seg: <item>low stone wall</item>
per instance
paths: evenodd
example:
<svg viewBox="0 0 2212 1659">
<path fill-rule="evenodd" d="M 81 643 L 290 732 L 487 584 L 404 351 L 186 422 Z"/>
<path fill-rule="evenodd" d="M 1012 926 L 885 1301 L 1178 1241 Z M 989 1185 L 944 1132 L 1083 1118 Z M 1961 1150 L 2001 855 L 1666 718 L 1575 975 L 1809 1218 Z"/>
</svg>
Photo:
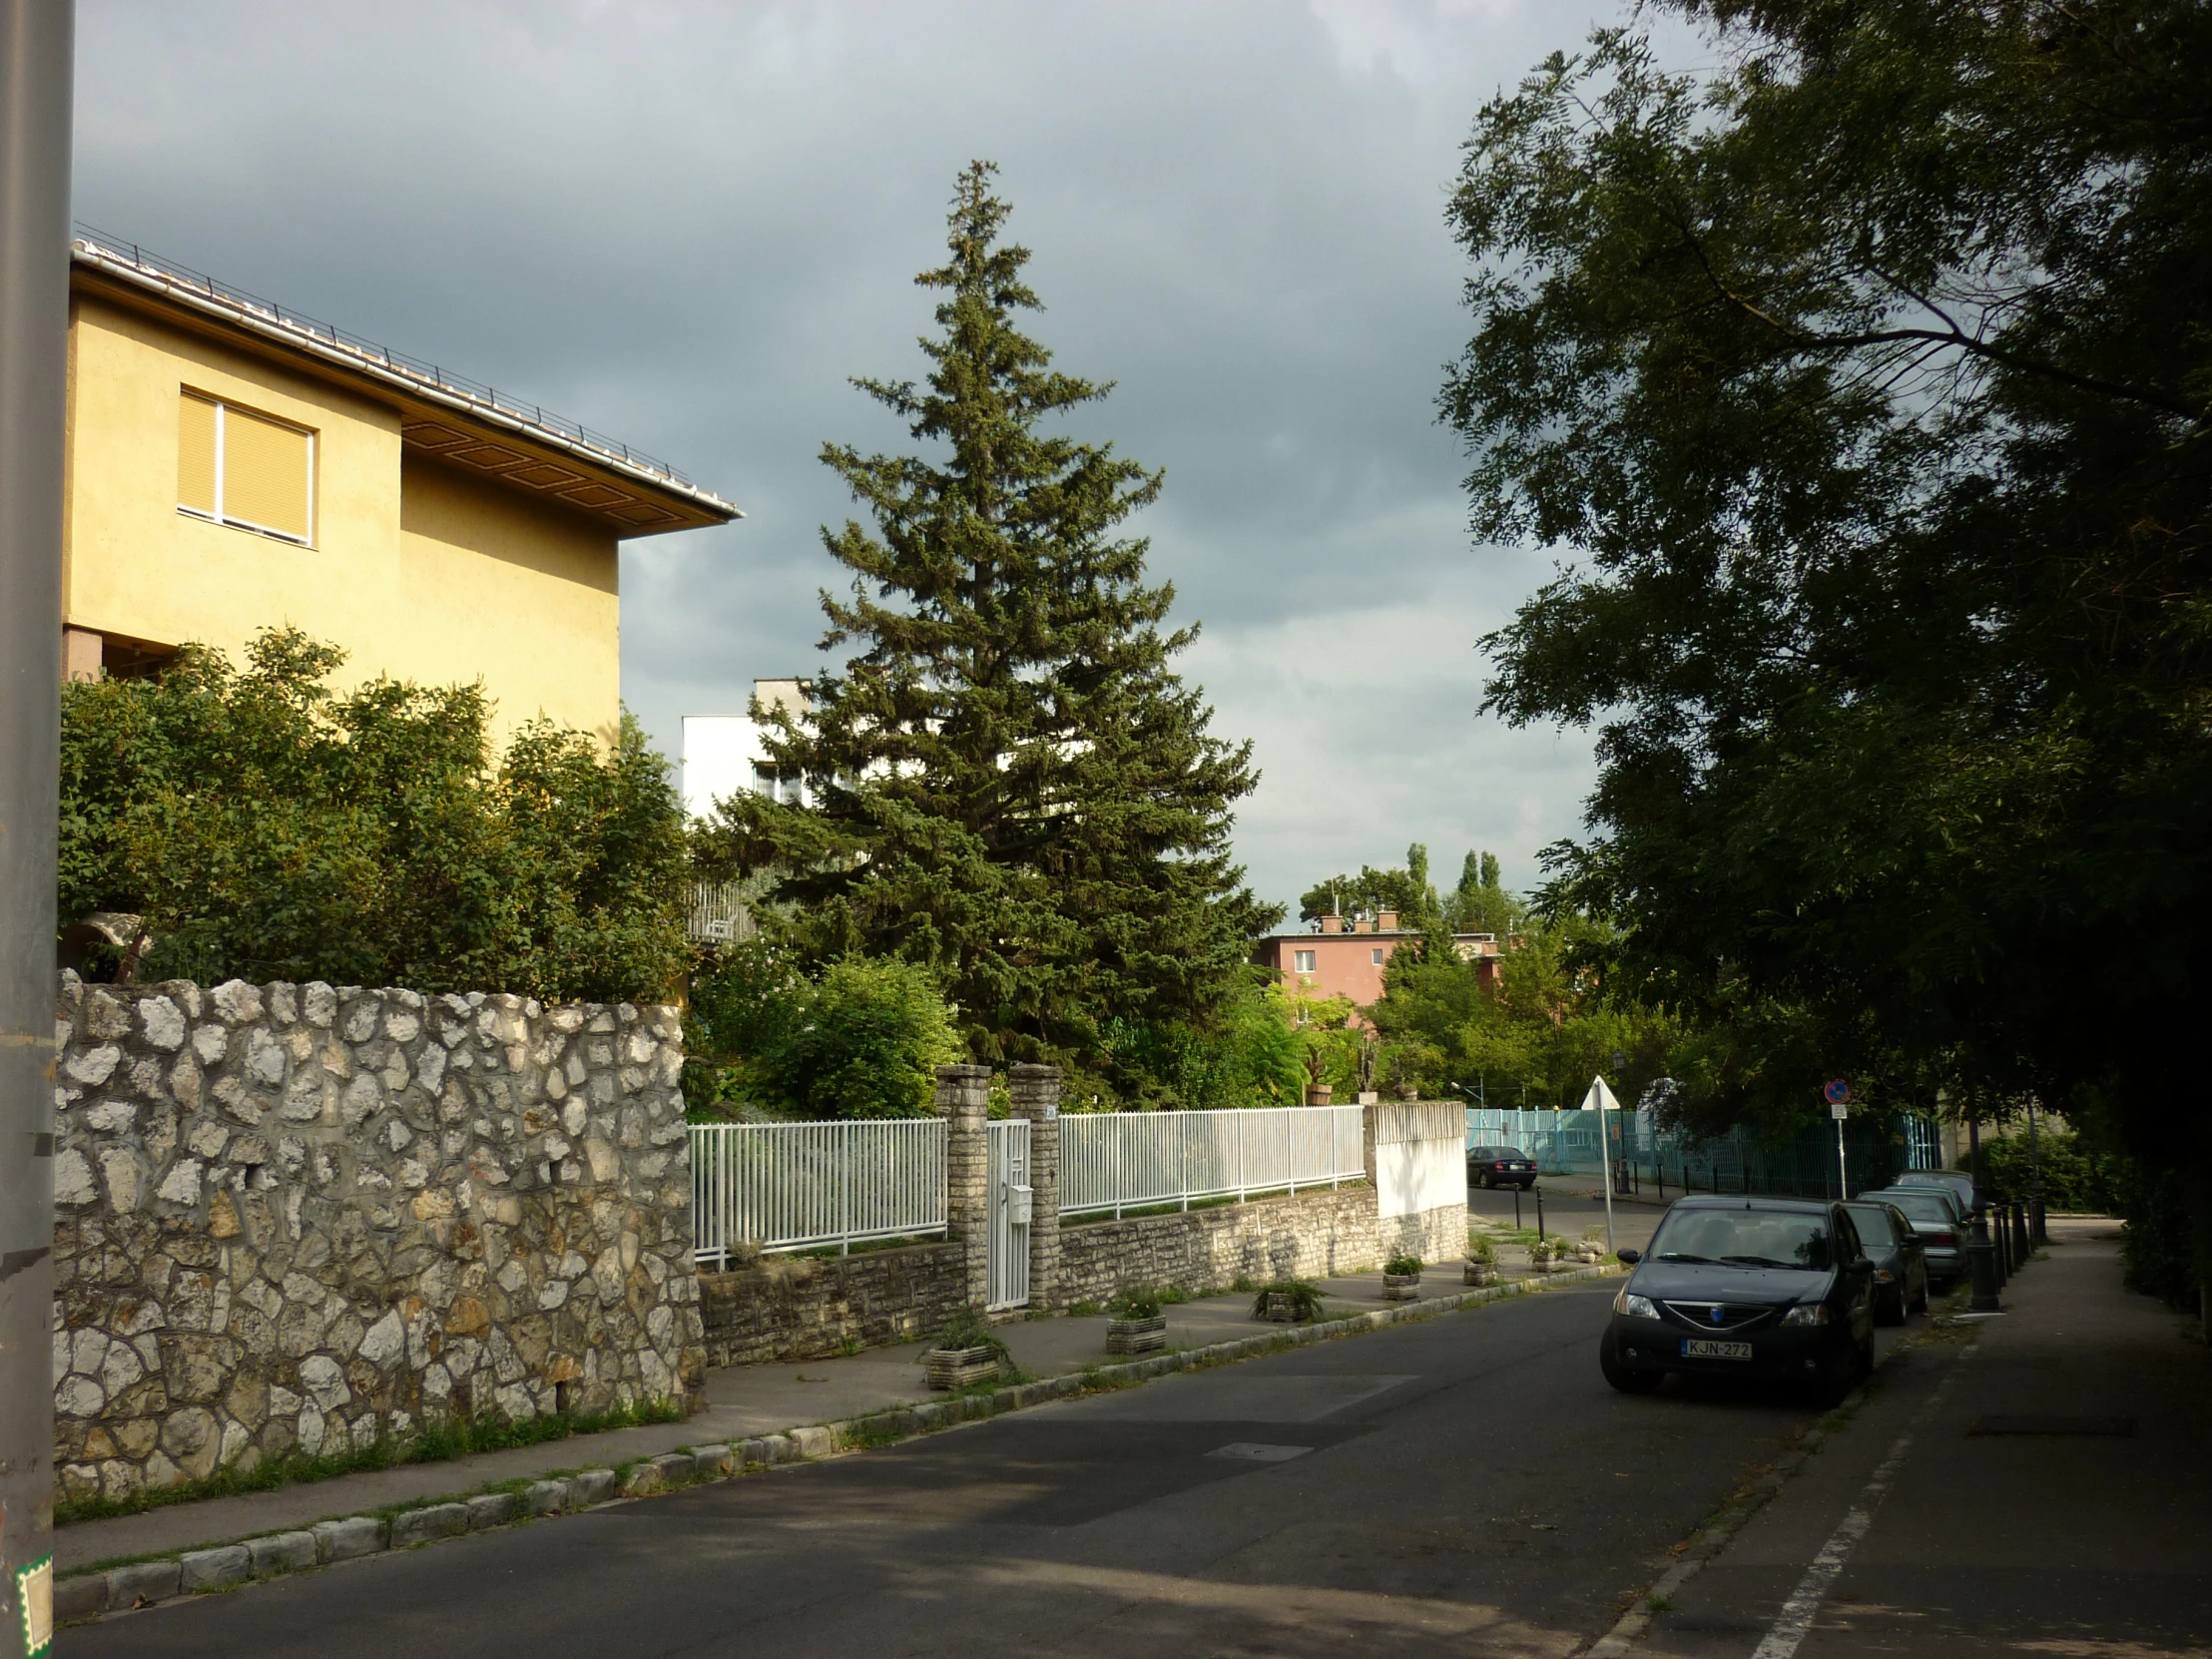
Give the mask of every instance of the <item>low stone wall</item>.
<svg viewBox="0 0 2212 1659">
<path fill-rule="evenodd" d="M 1373 1189 L 1362 1183 L 1172 1214 L 1079 1223 L 1061 1228 L 1057 1305 L 1104 1301 L 1123 1288 L 1181 1285 L 1195 1290 L 1226 1286 L 1243 1277 L 1259 1283 L 1291 1279 L 1314 1279 L 1371 1270 L 1381 1263 Z"/>
<path fill-rule="evenodd" d="M 57 1023 L 56 1302 L 54 1321 L 57 1462 L 65 1495 L 166 1484 L 275 1454 L 364 1446 L 441 1414 L 496 1410 L 513 1417 L 675 1396 L 701 1382 L 704 1359 L 692 1248 L 679 1021 L 675 1010 L 288 984 L 87 986 L 64 974 Z"/>
<path fill-rule="evenodd" d="M 870 1347 L 928 1337 L 967 1302 L 967 1250 L 955 1241 L 830 1257 L 769 1257 L 747 1267 L 700 1276 L 703 1337 L 708 1364 L 715 1367 L 828 1358 L 856 1346 Z"/>
<path fill-rule="evenodd" d="M 1259 1283 L 1291 1279 L 1318 1279 L 1376 1270 L 1389 1254 L 1405 1249 L 1431 1263 L 1457 1263 L 1465 1251 L 1465 1208 L 1448 1206 L 1414 1216 L 1378 1219 L 1374 1189 L 1357 1184 L 1166 1215 L 1080 1223 L 1060 1229 L 1056 1306 L 1104 1301 L 1122 1288 L 1179 1284 L 1193 1289 L 1224 1286 L 1243 1278 Z"/>
</svg>

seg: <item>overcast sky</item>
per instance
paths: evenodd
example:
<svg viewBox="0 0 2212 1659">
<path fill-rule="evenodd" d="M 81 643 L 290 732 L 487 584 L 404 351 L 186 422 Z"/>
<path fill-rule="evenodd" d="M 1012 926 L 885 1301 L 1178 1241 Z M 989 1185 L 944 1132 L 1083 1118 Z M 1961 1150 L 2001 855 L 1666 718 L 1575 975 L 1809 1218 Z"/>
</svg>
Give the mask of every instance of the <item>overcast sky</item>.
<svg viewBox="0 0 2212 1659">
<path fill-rule="evenodd" d="M 1031 322 L 1065 370 L 1119 383 L 1080 428 L 1167 472 L 1165 496 L 1137 522 L 1183 619 L 1205 624 L 1183 672 L 1207 688 L 1221 736 L 1253 740 L 1264 782 L 1240 810 L 1237 843 L 1257 890 L 1280 903 L 1337 868 L 1395 861 L 1422 839 L 1447 884 L 1467 847 L 1498 850 L 1511 886 L 1534 881 L 1536 848 L 1576 830 L 1593 768 L 1581 736 L 1511 732 L 1474 714 L 1483 669 L 1473 643 L 1548 573 L 1548 555 L 1471 545 L 1459 485 L 1465 457 L 1432 415 L 1443 366 L 1468 331 L 1442 209 L 1476 108 L 1553 48 L 1573 48 L 1610 7 L 1517 0 L 958 4 L 312 3 L 80 1 L 75 198 L 80 219 L 310 313 L 512 391 L 662 456 L 747 511 L 738 525 L 627 544 L 622 566 L 623 695 L 673 760 L 684 713 L 742 713 L 753 677 L 810 672 L 820 664 L 817 589 L 836 579 L 818 532 L 849 506 L 817 452 L 826 438 L 895 449 L 904 434 L 844 377 L 917 375 L 932 300 L 910 277 L 941 258 L 945 201 L 970 157 L 994 158 L 1047 312 Z"/>
</svg>

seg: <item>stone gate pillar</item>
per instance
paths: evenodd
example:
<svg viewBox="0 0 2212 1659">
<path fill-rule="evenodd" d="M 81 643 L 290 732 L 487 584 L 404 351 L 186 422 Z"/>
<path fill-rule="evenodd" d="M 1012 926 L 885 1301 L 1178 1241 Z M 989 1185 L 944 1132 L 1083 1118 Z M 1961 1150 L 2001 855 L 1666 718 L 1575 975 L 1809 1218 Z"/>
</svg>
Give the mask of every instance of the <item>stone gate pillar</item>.
<svg viewBox="0 0 2212 1659">
<path fill-rule="evenodd" d="M 1029 1168 L 1033 1202 L 1029 1234 L 1029 1306 L 1034 1310 L 1056 1311 L 1064 1305 L 1059 1289 L 1060 1099 L 1063 1072 L 1056 1066 L 1020 1063 L 1010 1070 L 1012 1113 L 1030 1123 Z"/>
<path fill-rule="evenodd" d="M 989 1219 L 987 1117 L 990 1067 L 959 1063 L 935 1068 L 935 1110 L 947 1120 L 948 1232 L 963 1248 L 967 1304 L 979 1310 L 988 1303 L 988 1255 Z"/>
</svg>

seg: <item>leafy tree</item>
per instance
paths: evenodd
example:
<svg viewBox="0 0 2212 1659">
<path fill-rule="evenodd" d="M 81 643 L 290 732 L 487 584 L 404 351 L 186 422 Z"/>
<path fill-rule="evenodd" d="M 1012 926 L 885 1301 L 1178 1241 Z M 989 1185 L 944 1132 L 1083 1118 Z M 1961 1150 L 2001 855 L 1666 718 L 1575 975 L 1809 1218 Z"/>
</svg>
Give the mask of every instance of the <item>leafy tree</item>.
<svg viewBox="0 0 2212 1659">
<path fill-rule="evenodd" d="M 1518 947 L 1497 960 L 1495 987 L 1485 987 L 1476 966 L 1433 942 L 1393 952 L 1385 973 L 1385 991 L 1372 1012 L 1385 1043 L 1384 1064 L 1389 1083 L 1410 1083 L 1424 1096 L 1463 1098 L 1483 1090 L 1494 1107 L 1529 1107 L 1576 1106 L 1593 1076 L 1604 1073 L 1624 1103 L 1634 1105 L 1648 1086 L 1671 1071 L 1683 1033 L 1672 1017 L 1611 993 L 1587 962 L 1607 933 L 1602 925 L 1572 913 L 1529 921 Z"/>
<path fill-rule="evenodd" d="M 1582 56 L 1556 56 L 1479 115 L 1449 219 L 1476 268 L 1465 291 L 1479 326 L 1441 401 L 1475 455 L 1468 482 L 1478 536 L 1561 547 L 1572 559 L 1488 644 L 1498 667 L 1484 706 L 1510 720 L 1599 727 L 1592 840 L 1556 852 L 1553 899 L 1613 918 L 1616 979 L 1712 1025 L 1732 1021 L 1741 1087 L 1802 1067 L 1887 1069 L 1959 1088 L 2111 1102 L 2139 1154 L 2208 1163 L 2193 1041 L 2212 963 L 2212 736 L 2206 561 L 2212 510 L 2212 180 L 2202 92 L 2212 81 L 2212 10 L 2187 1 L 1662 0 L 1713 33 L 1714 69 L 1670 77 L 1635 31 L 1601 32 Z M 2091 974 L 2060 970 L 2053 949 L 2085 951 Z"/>
<path fill-rule="evenodd" d="M 689 961 L 682 916 L 686 862 L 680 808 L 665 765 L 627 715 L 611 754 L 590 736 L 538 722 L 523 728 L 495 767 L 486 736 L 488 706 L 480 686 L 431 689 L 379 679 L 341 696 L 325 685 L 344 653 L 287 628 L 258 634 L 240 671 L 219 652 L 191 648 L 159 680 L 76 682 L 63 690 L 59 910 L 65 920 L 102 909 L 143 915 L 150 946 L 132 965 L 137 977 L 275 978 L 607 999 L 667 997 Z"/>
<path fill-rule="evenodd" d="M 1502 888 L 1500 861 L 1488 850 L 1466 852 L 1460 877 L 1447 903 L 1449 925 L 1454 931 L 1489 932 L 1502 941 L 1511 937 L 1521 926 L 1526 907 Z"/>
<path fill-rule="evenodd" d="M 926 968 L 893 959 L 848 958 L 832 962 L 816 978 L 798 971 L 783 952 L 756 938 L 735 946 L 694 978 L 687 1034 L 687 1099 L 697 1117 L 727 1116 L 747 1110 L 808 1120 L 924 1116 L 933 1110 L 934 1068 L 959 1058 L 951 1011 Z"/>
<path fill-rule="evenodd" d="M 1157 497 L 1162 477 L 1104 447 L 1040 431 L 1043 420 L 1100 400 L 1108 388 L 1051 370 L 1049 352 L 1014 324 L 1040 302 L 1021 276 L 1029 252 L 999 241 L 1008 209 L 990 193 L 991 165 L 976 162 L 961 175 L 950 217 L 949 261 L 916 280 L 942 292 L 926 385 L 865 379 L 854 383 L 904 420 L 925 453 L 871 456 L 831 443 L 823 452 L 875 521 L 824 531 L 829 553 L 854 577 L 848 598 L 823 597 L 830 626 L 823 648 L 854 647 L 842 672 L 819 679 L 805 719 L 779 715 L 766 745 L 778 770 L 806 778 L 808 806 L 743 795 L 722 804 L 706 856 L 732 870 L 776 869 L 781 934 L 804 960 L 823 962 L 856 951 L 928 965 L 957 1004 L 967 1051 L 980 1060 L 1048 1058 L 1095 1049 L 1106 1019 L 1204 1026 L 1248 978 L 1245 941 L 1278 917 L 1247 890 L 1229 852 L 1230 806 L 1255 786 L 1249 750 L 1209 736 L 1210 709 L 1170 668 L 1197 630 L 1161 631 L 1174 591 L 1144 582 L 1145 540 L 1116 537 L 1116 526 Z"/>
<path fill-rule="evenodd" d="M 1379 869 L 1364 864 L 1357 876 L 1338 874 L 1318 882 L 1301 896 L 1301 918 L 1313 922 L 1328 914 L 1373 915 L 1386 910 L 1398 913 L 1401 926 L 1416 930 L 1440 911 L 1437 895 L 1429 880 L 1427 848 L 1419 842 L 1408 846 L 1406 866 Z"/>
</svg>

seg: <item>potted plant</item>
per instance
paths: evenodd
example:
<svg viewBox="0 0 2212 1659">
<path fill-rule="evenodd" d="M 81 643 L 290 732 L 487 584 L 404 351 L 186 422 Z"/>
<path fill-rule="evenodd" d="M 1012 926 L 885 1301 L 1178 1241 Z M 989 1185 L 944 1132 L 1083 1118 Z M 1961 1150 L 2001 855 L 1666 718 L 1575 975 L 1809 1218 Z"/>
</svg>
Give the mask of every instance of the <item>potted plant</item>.
<svg viewBox="0 0 2212 1659">
<path fill-rule="evenodd" d="M 1263 1287 L 1257 1294 L 1254 1306 L 1254 1317 L 1277 1323 L 1303 1323 L 1319 1318 L 1322 1312 L 1322 1298 L 1317 1286 L 1305 1281 L 1280 1281 Z"/>
<path fill-rule="evenodd" d="M 932 1347 L 924 1355 L 927 1383 L 931 1388 L 950 1390 L 999 1380 L 1011 1361 L 1007 1349 L 993 1334 L 980 1312 L 971 1307 L 956 1313 L 939 1332 Z"/>
<path fill-rule="evenodd" d="M 1606 1254 L 1602 1228 L 1594 1227 L 1588 1229 L 1574 1253 L 1577 1260 L 1586 1264 L 1598 1264 L 1604 1261 Z"/>
<path fill-rule="evenodd" d="M 1423 1266 L 1421 1259 L 1407 1252 L 1399 1252 L 1391 1256 L 1384 1264 L 1383 1277 L 1383 1299 L 1387 1301 L 1410 1301 L 1417 1297 L 1421 1271 Z"/>
<path fill-rule="evenodd" d="M 1477 1236 L 1470 1242 L 1465 1261 L 1463 1273 L 1464 1283 L 1469 1286 L 1487 1286 L 1497 1283 L 1500 1277 L 1494 1245 L 1487 1236 Z"/>
<path fill-rule="evenodd" d="M 1166 1346 L 1166 1325 L 1162 1302 L 1156 1291 L 1124 1290 L 1109 1303 L 1110 1316 L 1106 1350 L 1112 1355 L 1135 1355 L 1162 1349 Z"/>
<path fill-rule="evenodd" d="M 1547 1274 L 1552 1271 L 1553 1251 L 1563 1243 L 1555 1239 L 1541 1239 L 1527 1245 L 1530 1271 L 1535 1274 Z"/>
</svg>

